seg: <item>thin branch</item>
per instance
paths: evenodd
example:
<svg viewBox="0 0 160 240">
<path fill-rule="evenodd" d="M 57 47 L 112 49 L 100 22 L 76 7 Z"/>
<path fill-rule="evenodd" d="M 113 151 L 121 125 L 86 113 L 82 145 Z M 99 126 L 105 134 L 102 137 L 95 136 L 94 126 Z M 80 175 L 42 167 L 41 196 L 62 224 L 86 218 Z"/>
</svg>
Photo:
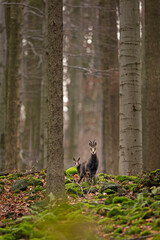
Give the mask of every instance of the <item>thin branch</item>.
<svg viewBox="0 0 160 240">
<path fill-rule="evenodd" d="M 32 9 L 36 10 L 38 12 L 43 16 L 45 15 L 44 12 L 43 12 L 39 9 L 35 7 L 22 3 L 13 3 L 3 2 L 5 3 L 0 3 L 1 6 L 1 4 L 4 5 L 19 5 Z"/>
</svg>

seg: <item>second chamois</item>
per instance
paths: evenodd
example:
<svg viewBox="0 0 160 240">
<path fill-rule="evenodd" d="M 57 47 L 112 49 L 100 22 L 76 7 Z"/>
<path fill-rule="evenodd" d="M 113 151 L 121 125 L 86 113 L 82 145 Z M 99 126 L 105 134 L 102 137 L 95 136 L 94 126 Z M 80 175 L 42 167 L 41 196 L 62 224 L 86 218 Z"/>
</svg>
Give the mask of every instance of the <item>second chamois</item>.
<svg viewBox="0 0 160 240">
<path fill-rule="evenodd" d="M 80 163 L 80 157 L 77 159 L 73 158 L 73 159 L 75 163 L 75 165 L 77 169 L 78 175 L 79 173 L 79 178 L 78 182 L 79 184 L 81 180 L 85 177 L 86 173 L 86 162 L 84 162 Z"/>
</svg>

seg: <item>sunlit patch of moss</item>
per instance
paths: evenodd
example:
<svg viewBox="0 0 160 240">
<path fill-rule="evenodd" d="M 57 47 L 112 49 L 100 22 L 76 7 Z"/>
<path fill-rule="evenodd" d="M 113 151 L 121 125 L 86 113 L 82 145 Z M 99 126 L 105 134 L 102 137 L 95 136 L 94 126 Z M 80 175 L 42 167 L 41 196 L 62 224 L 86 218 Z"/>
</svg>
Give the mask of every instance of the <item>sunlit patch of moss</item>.
<svg viewBox="0 0 160 240">
<path fill-rule="evenodd" d="M 76 167 L 72 167 L 68 169 L 67 168 L 66 173 L 68 175 L 72 175 L 77 174 L 77 168 Z"/>
</svg>

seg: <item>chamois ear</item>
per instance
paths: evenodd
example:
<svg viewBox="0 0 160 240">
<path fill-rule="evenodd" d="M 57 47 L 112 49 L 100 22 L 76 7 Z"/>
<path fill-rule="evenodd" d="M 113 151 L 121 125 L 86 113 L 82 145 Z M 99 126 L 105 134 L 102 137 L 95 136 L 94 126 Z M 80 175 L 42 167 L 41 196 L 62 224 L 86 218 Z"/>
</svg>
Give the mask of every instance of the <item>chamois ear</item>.
<svg viewBox="0 0 160 240">
<path fill-rule="evenodd" d="M 90 140 L 89 142 L 89 146 L 92 146 L 92 142 Z"/>
<path fill-rule="evenodd" d="M 73 160 L 74 161 L 76 161 L 74 157 Z"/>
<path fill-rule="evenodd" d="M 80 157 L 79 156 L 78 161 L 80 161 Z"/>
<path fill-rule="evenodd" d="M 93 142 L 94 147 L 95 146 L 97 145 L 97 144 L 95 140 Z"/>
</svg>

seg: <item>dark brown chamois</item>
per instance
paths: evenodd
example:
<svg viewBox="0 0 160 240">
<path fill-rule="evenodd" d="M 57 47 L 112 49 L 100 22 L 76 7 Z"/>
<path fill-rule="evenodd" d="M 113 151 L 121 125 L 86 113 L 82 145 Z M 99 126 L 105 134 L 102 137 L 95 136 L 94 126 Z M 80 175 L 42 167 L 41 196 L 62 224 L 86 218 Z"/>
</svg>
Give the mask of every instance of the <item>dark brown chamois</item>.
<svg viewBox="0 0 160 240">
<path fill-rule="evenodd" d="M 88 161 L 87 164 L 86 168 L 86 172 L 89 172 L 89 177 L 91 184 L 92 182 L 92 178 L 94 182 L 95 185 L 95 176 L 98 168 L 99 162 L 98 158 L 97 157 L 96 150 L 96 146 L 97 144 L 95 140 L 93 142 L 91 141 L 89 142 L 89 146 L 91 154 L 91 156 Z"/>
<path fill-rule="evenodd" d="M 85 177 L 86 173 L 86 161 L 81 163 L 80 162 L 80 157 L 76 160 L 74 157 L 73 159 L 75 163 L 75 165 L 77 169 L 79 175 L 79 179 L 78 182 L 79 184 L 81 180 Z"/>
</svg>

